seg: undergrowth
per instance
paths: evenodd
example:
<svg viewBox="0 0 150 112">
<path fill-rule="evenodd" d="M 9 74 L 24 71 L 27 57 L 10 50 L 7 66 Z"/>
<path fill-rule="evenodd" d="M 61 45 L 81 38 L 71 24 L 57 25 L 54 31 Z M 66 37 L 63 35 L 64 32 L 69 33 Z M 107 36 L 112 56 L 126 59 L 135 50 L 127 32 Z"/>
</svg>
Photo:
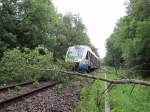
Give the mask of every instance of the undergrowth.
<svg viewBox="0 0 150 112">
<path fill-rule="evenodd" d="M 133 85 L 129 86 L 130 85 L 123 85 L 121 86 L 117 86 L 113 88 L 109 94 L 110 95 L 110 99 L 111 111 L 114 112 L 150 112 L 150 88 L 148 87 L 135 86 L 133 90 Z"/>
<path fill-rule="evenodd" d="M 31 50 L 27 49 L 26 49 L 23 51 L 22 51 L 18 48 L 14 48 L 16 49 L 8 50 L 6 51 L 0 62 L 0 85 L 8 84 L 16 82 L 20 82 L 28 80 L 62 80 L 62 78 L 66 78 L 61 76 L 62 74 L 58 72 L 60 69 L 64 69 L 61 66 L 61 64 L 57 62 L 58 63 L 54 62 L 53 55 L 52 53 L 47 50 L 42 51 L 45 52 L 41 54 L 38 49 Z M 47 69 L 52 69 L 52 71 L 50 70 Z"/>
<path fill-rule="evenodd" d="M 111 108 L 111 112 L 150 112 L 150 87 L 143 86 L 139 85 L 133 85 L 130 84 L 126 85 L 114 85 L 110 92 L 109 93 L 110 104 Z M 107 68 L 107 74 L 107 78 L 112 79 L 119 79 L 126 78 L 127 75 L 123 73 L 126 73 L 126 71 L 120 70 L 118 70 L 118 74 L 116 74 L 112 68 Z M 141 77 L 134 77 L 136 80 L 136 78 L 141 79 Z M 137 76 L 139 75 L 134 75 Z M 142 80 L 144 80 L 143 78 Z"/>
<path fill-rule="evenodd" d="M 109 98 L 110 108 L 111 112 L 150 112 L 150 87 L 143 86 L 139 85 L 130 84 L 127 84 L 123 85 L 113 85 L 113 86 L 109 92 L 109 94 L 108 92 Z M 100 93 L 104 90 L 104 86 L 102 81 L 100 81 L 96 80 L 91 86 L 87 86 L 82 89 L 80 95 L 80 100 L 77 107 L 77 112 L 101 112 L 103 111 L 104 103 L 104 99 L 105 95 Z M 115 70 L 109 67 L 105 68 L 104 69 L 108 79 L 119 79 L 128 78 L 127 72 L 121 69 L 117 71 L 117 75 Z M 135 74 L 135 75 L 136 76 L 131 78 L 146 80 L 141 78 L 143 77 L 136 77 L 139 76 Z"/>
<path fill-rule="evenodd" d="M 84 87 L 81 91 L 80 94 L 80 100 L 77 106 L 76 111 L 77 112 L 102 112 L 102 110 L 104 102 L 104 95 L 102 93 L 103 89 L 104 85 L 103 87 L 103 82 L 102 82 L 98 80 L 96 80 L 92 85 Z"/>
</svg>

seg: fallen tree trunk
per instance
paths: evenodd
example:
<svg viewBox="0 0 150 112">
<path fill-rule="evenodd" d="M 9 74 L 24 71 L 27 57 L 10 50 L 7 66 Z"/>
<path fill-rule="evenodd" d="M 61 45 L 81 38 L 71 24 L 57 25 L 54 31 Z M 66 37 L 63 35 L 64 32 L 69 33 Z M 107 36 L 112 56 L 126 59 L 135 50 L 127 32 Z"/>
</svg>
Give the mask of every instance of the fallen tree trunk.
<svg viewBox="0 0 150 112">
<path fill-rule="evenodd" d="M 59 70 L 51 69 L 47 69 L 33 68 L 34 69 L 39 69 L 43 71 L 55 71 L 68 74 L 80 76 L 90 78 L 92 79 L 104 81 L 112 84 L 137 84 L 141 85 L 150 86 L 150 82 L 148 81 L 139 80 L 135 79 L 128 79 L 114 80 L 107 79 L 99 77 L 97 77 L 87 74 L 83 74 L 76 72 L 71 72 Z M 31 68 L 30 66 L 29 68 Z"/>
<path fill-rule="evenodd" d="M 64 71 L 60 71 L 60 72 L 68 74 L 80 76 L 89 78 L 97 80 L 100 80 L 108 82 L 112 84 L 137 84 L 141 85 L 150 86 L 150 82 L 148 81 L 139 80 L 133 79 L 128 79 L 114 80 L 107 79 L 99 77 L 97 77 L 87 74 L 83 74 L 76 72 L 70 72 Z"/>
</svg>

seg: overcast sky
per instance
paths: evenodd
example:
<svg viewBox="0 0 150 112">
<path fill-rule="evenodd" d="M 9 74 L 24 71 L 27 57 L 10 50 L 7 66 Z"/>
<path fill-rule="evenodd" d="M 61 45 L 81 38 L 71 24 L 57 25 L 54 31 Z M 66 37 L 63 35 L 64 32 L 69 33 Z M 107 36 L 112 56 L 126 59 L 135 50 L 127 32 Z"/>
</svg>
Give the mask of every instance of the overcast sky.
<svg viewBox="0 0 150 112">
<path fill-rule="evenodd" d="M 105 56 L 106 52 L 105 46 L 106 42 L 106 40 L 110 35 L 112 33 L 116 23 L 119 18 L 125 15 L 125 8 L 124 4 L 125 0 L 53 0 L 53 2 L 58 12 L 62 14 L 66 14 L 67 12 L 71 12 L 74 14 L 79 14 L 81 18 L 87 29 L 87 33 L 93 45 L 97 48 L 98 48 L 98 52 L 101 58 L 102 58 Z"/>
</svg>

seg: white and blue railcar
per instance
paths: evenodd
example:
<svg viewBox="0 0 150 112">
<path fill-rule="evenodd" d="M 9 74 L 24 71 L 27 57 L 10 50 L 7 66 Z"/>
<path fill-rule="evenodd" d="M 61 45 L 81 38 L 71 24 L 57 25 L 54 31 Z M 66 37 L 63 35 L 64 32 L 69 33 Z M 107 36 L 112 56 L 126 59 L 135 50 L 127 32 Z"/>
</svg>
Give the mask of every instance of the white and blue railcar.
<svg viewBox="0 0 150 112">
<path fill-rule="evenodd" d="M 100 68 L 100 63 L 98 55 L 97 57 L 96 55 L 91 49 L 90 47 L 82 45 L 77 45 L 79 46 L 73 46 L 69 47 L 66 55 L 66 61 L 69 62 L 75 63 L 76 70 L 83 71 L 87 70 L 86 71 L 97 69 Z"/>
</svg>

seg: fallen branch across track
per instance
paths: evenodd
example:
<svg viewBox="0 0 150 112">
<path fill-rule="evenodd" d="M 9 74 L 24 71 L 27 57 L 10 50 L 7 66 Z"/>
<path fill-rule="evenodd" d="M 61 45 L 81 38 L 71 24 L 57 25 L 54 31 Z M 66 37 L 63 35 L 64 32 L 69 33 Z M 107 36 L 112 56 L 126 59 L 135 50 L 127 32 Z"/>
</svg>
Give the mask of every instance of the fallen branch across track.
<svg viewBox="0 0 150 112">
<path fill-rule="evenodd" d="M 107 79 L 99 77 L 93 76 L 88 74 L 84 74 L 76 72 L 70 72 L 64 71 L 60 71 L 60 72 L 68 74 L 80 76 L 89 78 L 97 80 L 101 80 L 112 84 L 137 84 L 141 85 L 150 86 L 150 82 L 148 81 L 139 80 L 133 79 L 128 79 L 114 80 Z"/>
<path fill-rule="evenodd" d="M 83 74 L 76 72 L 71 72 L 59 70 L 51 69 L 47 69 L 33 68 L 34 69 L 39 69 L 43 71 L 55 71 L 68 74 L 80 76 L 89 78 L 103 81 L 114 84 L 136 84 L 141 85 L 150 86 L 150 82 L 148 81 L 133 79 L 125 79 L 117 80 L 119 79 L 113 80 L 107 79 L 99 77 L 97 77 L 87 74 Z M 29 68 L 31 68 L 30 66 Z"/>
</svg>

